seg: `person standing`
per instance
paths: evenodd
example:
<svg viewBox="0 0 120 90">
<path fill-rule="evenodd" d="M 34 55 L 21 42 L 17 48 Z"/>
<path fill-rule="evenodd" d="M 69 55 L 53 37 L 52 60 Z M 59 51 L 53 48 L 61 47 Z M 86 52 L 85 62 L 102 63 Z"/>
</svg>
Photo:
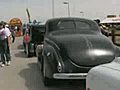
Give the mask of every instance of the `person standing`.
<svg viewBox="0 0 120 90">
<path fill-rule="evenodd" d="M 9 25 L 6 24 L 4 28 L 5 30 L 6 35 L 7 39 L 6 37 L 7 41 L 7 48 L 6 59 L 7 63 L 5 64 L 10 65 L 11 57 L 10 49 L 11 43 L 11 39 L 12 33 L 9 28 Z M 6 25 L 7 25 L 7 26 L 6 27 Z M 12 39 L 12 41 L 13 41 L 13 40 Z"/>
<path fill-rule="evenodd" d="M 5 25 L 8 29 L 9 27 L 9 29 L 11 33 L 12 39 L 12 43 L 16 42 L 15 41 L 15 31 L 14 26 Z"/>
<path fill-rule="evenodd" d="M 4 27 L 3 23 L 0 23 L 0 36 L 2 40 L 2 42 L 0 46 L 1 56 L 1 60 L 2 64 L 1 65 L 2 67 L 6 65 L 4 64 L 10 65 L 11 58 L 10 55 L 10 49 L 9 48 L 11 44 L 11 38 L 10 40 L 11 33 L 9 29 Z M 9 53 L 8 54 L 8 52 L 9 52 Z"/>
</svg>

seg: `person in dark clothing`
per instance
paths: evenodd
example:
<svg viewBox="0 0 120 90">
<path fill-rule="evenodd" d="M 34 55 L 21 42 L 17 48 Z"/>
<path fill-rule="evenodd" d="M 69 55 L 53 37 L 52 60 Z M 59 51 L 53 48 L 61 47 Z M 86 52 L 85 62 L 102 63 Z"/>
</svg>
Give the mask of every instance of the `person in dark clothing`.
<svg viewBox="0 0 120 90">
<path fill-rule="evenodd" d="M 94 20 L 98 25 L 100 28 L 102 34 L 108 37 L 110 34 L 107 30 L 104 29 L 106 28 L 102 28 L 104 27 L 100 24 L 100 20 L 99 19 L 95 19 L 97 20 Z"/>
<path fill-rule="evenodd" d="M 104 30 L 106 29 L 102 27 L 104 26 L 100 26 L 101 32 L 102 34 L 108 37 L 110 34 L 107 30 Z"/>
<path fill-rule="evenodd" d="M 13 33 L 10 29 L 9 25 L 7 23 L 4 28 L 5 30 L 5 32 L 9 32 L 9 36 L 7 36 L 7 41 L 5 42 L 7 42 L 7 46 L 6 57 L 7 65 L 10 65 L 11 57 L 10 47 L 9 42 L 11 42 L 11 35 L 13 39 L 12 38 L 12 42 L 14 42 L 15 38 L 13 35 Z M 9 37 L 10 39 L 9 41 L 8 39 Z"/>
<path fill-rule="evenodd" d="M 14 26 L 10 26 L 12 27 L 9 27 L 11 33 L 12 39 L 12 43 L 16 42 L 15 41 L 15 31 Z"/>
</svg>

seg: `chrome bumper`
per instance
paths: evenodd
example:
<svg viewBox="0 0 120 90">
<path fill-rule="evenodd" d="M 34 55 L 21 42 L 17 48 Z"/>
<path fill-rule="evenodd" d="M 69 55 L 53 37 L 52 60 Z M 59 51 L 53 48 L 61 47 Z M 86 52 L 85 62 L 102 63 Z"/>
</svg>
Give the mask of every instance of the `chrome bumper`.
<svg viewBox="0 0 120 90">
<path fill-rule="evenodd" d="M 54 75 L 53 73 L 53 78 L 56 79 L 86 79 L 87 73 L 55 73 Z"/>
</svg>

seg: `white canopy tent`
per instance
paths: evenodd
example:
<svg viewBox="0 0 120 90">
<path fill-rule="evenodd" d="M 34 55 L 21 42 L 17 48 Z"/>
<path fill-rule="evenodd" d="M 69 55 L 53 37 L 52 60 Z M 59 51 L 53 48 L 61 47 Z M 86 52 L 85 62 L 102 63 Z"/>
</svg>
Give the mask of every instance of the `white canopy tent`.
<svg viewBox="0 0 120 90">
<path fill-rule="evenodd" d="M 104 24 L 107 23 L 105 24 L 109 23 L 107 24 L 114 23 L 115 24 L 116 22 L 116 24 L 119 23 L 120 23 L 120 17 L 115 17 L 111 18 L 107 18 L 100 22 L 102 24 Z"/>
</svg>

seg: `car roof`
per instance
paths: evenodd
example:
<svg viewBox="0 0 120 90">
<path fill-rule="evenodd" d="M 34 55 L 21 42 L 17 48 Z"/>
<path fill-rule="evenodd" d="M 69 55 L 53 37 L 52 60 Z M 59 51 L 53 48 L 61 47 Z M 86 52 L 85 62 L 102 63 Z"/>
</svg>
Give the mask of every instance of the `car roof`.
<svg viewBox="0 0 120 90">
<path fill-rule="evenodd" d="M 29 23 L 28 26 L 45 26 L 45 23 Z"/>
<path fill-rule="evenodd" d="M 82 20 L 92 21 L 94 20 L 84 18 L 74 17 L 60 17 L 58 18 L 52 18 L 47 20 L 47 22 L 50 22 L 60 20 L 79 20 L 77 19 Z"/>
<path fill-rule="evenodd" d="M 60 21 L 69 20 L 74 21 L 72 22 L 81 21 L 86 22 L 90 24 L 92 28 L 92 29 L 96 31 L 97 29 L 97 32 L 100 32 L 100 30 L 98 26 L 95 21 L 89 19 L 76 17 L 58 17 L 60 18 L 55 18 L 49 19 L 47 20 L 45 25 L 46 29 L 46 31 L 48 31 L 52 29 L 55 30 L 57 29 L 57 25 Z"/>
</svg>

